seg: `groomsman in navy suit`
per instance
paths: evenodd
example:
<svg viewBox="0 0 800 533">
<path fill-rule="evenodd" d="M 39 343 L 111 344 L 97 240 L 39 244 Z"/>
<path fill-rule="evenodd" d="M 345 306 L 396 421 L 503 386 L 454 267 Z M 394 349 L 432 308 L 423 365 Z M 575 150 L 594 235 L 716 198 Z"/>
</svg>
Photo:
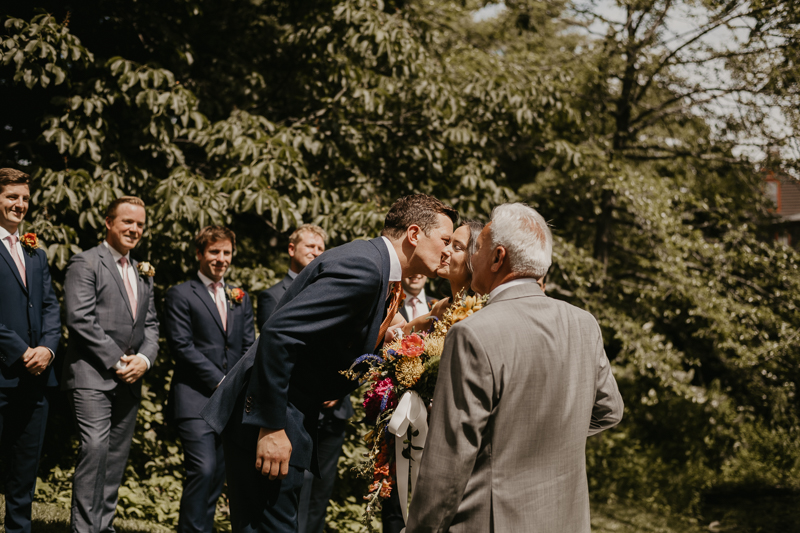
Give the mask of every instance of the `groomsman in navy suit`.
<svg viewBox="0 0 800 533">
<path fill-rule="evenodd" d="M 342 375 L 362 354 L 375 352 L 383 343 L 389 326 L 395 317 L 402 291 L 400 283 L 402 277 L 417 274 L 435 276 L 452 235 L 456 212 L 436 199 L 421 193 L 398 199 L 389 210 L 381 237 L 367 241 L 357 240 L 326 252 L 310 263 L 293 282 L 262 329 L 259 340 L 224 380 L 201 414 L 218 433 L 223 433 L 233 532 L 296 532 L 298 500 L 306 469 L 318 475 L 318 417 L 324 401 L 342 398 L 359 385 Z"/>
<path fill-rule="evenodd" d="M 304 224 L 296 229 L 289 237 L 288 254 L 290 258 L 290 268 L 285 277 L 279 282 L 270 288 L 260 292 L 258 296 L 257 316 L 260 329 L 272 313 L 292 282 L 302 270 L 316 258 L 325 251 L 327 234 L 323 228 L 310 224 Z"/>
<path fill-rule="evenodd" d="M 252 306 L 247 292 L 224 283 L 224 275 L 230 265 L 235 247 L 235 233 L 228 228 L 217 226 L 206 226 L 195 236 L 195 245 L 199 268 L 196 278 L 171 288 L 166 294 L 166 337 L 176 362 L 170 393 L 169 407 L 183 445 L 186 474 L 181 501 L 178 528 L 180 532 L 213 532 L 216 503 L 223 488 L 225 467 L 221 439 L 200 416 L 200 410 L 227 373 L 255 341 L 255 333 Z"/>
<path fill-rule="evenodd" d="M 3 299 L 0 305 L 0 457 L 5 464 L 8 477 L 5 484 L 5 532 L 31 532 L 31 512 L 39 460 L 43 441 L 48 410 L 48 402 L 44 388 L 57 385 L 51 365 L 59 342 L 61 331 L 59 304 L 52 288 L 46 254 L 43 250 L 20 243 L 19 226 L 28 211 L 30 195 L 28 174 L 4 167 L 0 172 L 0 290 Z"/>
</svg>

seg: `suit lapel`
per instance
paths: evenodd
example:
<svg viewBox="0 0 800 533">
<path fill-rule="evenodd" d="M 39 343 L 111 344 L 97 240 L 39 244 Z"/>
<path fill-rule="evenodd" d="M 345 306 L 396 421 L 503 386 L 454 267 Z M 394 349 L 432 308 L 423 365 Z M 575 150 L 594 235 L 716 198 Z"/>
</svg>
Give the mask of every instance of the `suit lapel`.
<svg viewBox="0 0 800 533">
<path fill-rule="evenodd" d="M 35 256 L 31 255 L 26 252 L 23 252 L 23 261 L 25 265 L 27 286 L 30 287 L 33 280 L 38 279 L 39 261 L 37 261 Z"/>
<path fill-rule="evenodd" d="M 23 291 L 27 292 L 27 288 L 23 282 L 16 264 L 11 256 L 9 252 L 4 244 L 0 243 L 0 254 L 7 263 L 10 269 Z M 24 253 L 23 255 L 28 255 Z"/>
<path fill-rule="evenodd" d="M 124 286 L 122 278 L 111 253 L 102 242 L 97 248 L 103 264 L 110 272 L 112 279 L 114 279 L 118 287 L 122 297 L 126 304 L 126 308 L 132 319 L 135 319 L 132 314 L 131 308 L 131 304 Z"/>
<path fill-rule="evenodd" d="M 200 300 L 201 300 L 208 310 L 213 319 L 224 335 L 225 330 L 223 329 L 220 316 L 215 304 L 211 297 L 207 288 L 198 280 L 192 280 L 192 284 L 193 290 Z"/>
<path fill-rule="evenodd" d="M 138 268 L 138 262 L 132 259 L 131 263 L 134 269 L 134 272 L 137 277 L 137 316 L 135 322 L 141 317 L 144 309 L 144 315 L 146 316 L 149 303 L 146 293 L 148 288 L 146 282 L 146 277 L 139 275 Z"/>
<path fill-rule="evenodd" d="M 225 285 L 226 291 L 227 321 L 225 332 L 226 337 L 231 330 L 232 332 L 234 321 L 234 309 L 240 305 L 233 302 L 227 297 L 228 291 L 231 287 L 227 284 Z"/>
<path fill-rule="evenodd" d="M 375 247 L 381 263 L 381 287 L 378 296 L 377 308 L 367 335 L 365 344 L 362 353 L 373 353 L 379 331 L 387 310 L 385 304 L 389 288 L 390 260 L 389 252 L 382 238 L 378 237 L 369 241 Z"/>
</svg>

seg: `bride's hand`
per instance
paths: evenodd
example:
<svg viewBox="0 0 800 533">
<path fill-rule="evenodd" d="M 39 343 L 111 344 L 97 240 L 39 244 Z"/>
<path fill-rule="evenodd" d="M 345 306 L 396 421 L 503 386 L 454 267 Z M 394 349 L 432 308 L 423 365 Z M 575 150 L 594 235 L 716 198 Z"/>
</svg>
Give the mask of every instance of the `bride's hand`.
<svg viewBox="0 0 800 533">
<path fill-rule="evenodd" d="M 436 317 L 437 319 L 441 320 L 444 313 L 450 305 L 450 298 L 445 298 L 440 300 L 434 304 L 431 310 L 430 316 Z"/>
</svg>

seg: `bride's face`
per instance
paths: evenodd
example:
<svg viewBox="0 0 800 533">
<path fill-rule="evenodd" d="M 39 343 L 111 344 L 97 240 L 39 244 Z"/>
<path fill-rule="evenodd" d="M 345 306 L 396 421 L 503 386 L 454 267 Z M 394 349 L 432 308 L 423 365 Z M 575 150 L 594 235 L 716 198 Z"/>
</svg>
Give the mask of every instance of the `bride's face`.
<svg viewBox="0 0 800 533">
<path fill-rule="evenodd" d="M 470 229 L 466 226 L 461 226 L 455 230 L 442 258 L 442 262 L 437 271 L 438 276 L 447 280 L 456 285 L 468 285 L 471 276 L 466 263 L 470 260 L 467 252 L 470 235 Z"/>
</svg>

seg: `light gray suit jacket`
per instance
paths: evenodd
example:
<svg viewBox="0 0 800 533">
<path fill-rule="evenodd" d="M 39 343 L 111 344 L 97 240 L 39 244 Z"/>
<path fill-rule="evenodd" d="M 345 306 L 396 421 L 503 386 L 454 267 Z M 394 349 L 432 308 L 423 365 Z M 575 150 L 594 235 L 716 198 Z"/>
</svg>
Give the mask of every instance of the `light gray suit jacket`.
<svg viewBox="0 0 800 533">
<path fill-rule="evenodd" d="M 68 343 L 62 379 L 62 390 L 81 389 L 112 390 L 121 382 L 115 379 L 116 371 L 113 367 L 123 354 L 143 353 L 154 364 L 158 348 L 158 322 L 155 309 L 152 277 L 139 276 L 137 283 L 138 300 L 137 315 L 134 320 L 126 290 L 111 252 L 102 244 L 74 256 L 69 262 L 64 289 L 65 293 L 66 321 L 69 331 Z M 140 395 L 141 379 L 130 387 L 136 396 Z M 135 269 L 138 262 L 132 261 Z"/>
<path fill-rule="evenodd" d="M 419 477 L 409 510 L 408 533 L 431 532 L 520 533 L 590 533 L 588 488 L 585 464 L 586 438 L 620 422 L 624 406 L 604 350 L 600 328 L 591 314 L 561 301 L 545 297 L 535 282 L 510 287 L 494 296 L 483 310 L 455 325 L 446 338 Z"/>
</svg>

